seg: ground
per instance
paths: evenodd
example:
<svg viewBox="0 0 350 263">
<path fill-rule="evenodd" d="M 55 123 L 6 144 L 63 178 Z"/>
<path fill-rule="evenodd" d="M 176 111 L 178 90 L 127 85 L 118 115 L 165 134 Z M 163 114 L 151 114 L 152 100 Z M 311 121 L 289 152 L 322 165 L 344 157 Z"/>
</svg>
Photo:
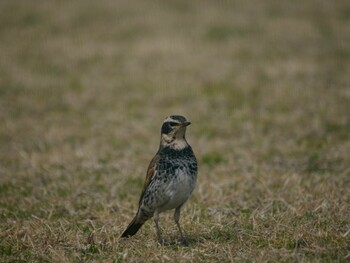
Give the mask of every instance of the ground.
<svg viewBox="0 0 350 263">
<path fill-rule="evenodd" d="M 167 261 L 184 262 L 282 262 L 322 262 L 350 260 L 350 41 L 350 2 L 345 0 L 335 1 L 318 0 L 302 1 L 184 1 L 32 1 L 14 0 L 0 2 L 0 262 L 118 262 L 122 261 L 151 262 Z M 187 139 L 196 153 L 199 163 L 198 183 L 193 195 L 182 211 L 181 222 L 189 242 L 188 247 L 175 243 L 179 238 L 171 213 L 162 214 L 161 221 L 163 234 L 172 244 L 164 247 L 157 243 L 153 221 L 147 222 L 137 235 L 129 239 L 119 238 L 135 213 L 147 166 L 159 146 L 161 121 L 170 114 L 185 115 L 192 123 L 187 132 Z"/>
</svg>

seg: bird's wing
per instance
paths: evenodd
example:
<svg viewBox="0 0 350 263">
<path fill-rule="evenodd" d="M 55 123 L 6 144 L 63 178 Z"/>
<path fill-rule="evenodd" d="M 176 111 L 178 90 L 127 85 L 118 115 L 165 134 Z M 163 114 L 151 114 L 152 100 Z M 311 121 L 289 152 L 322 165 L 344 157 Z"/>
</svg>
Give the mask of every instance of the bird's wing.
<svg viewBox="0 0 350 263">
<path fill-rule="evenodd" d="M 148 167 L 146 177 L 144 183 L 142 192 L 140 197 L 139 204 L 141 204 L 142 199 L 146 190 L 150 184 L 156 173 L 158 162 L 160 158 L 160 157 L 157 153 L 151 161 Z"/>
</svg>

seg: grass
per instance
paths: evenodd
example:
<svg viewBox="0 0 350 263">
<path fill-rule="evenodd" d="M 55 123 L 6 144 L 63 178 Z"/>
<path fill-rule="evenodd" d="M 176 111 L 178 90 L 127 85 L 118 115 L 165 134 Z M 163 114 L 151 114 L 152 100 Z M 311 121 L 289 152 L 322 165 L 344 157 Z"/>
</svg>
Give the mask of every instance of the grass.
<svg viewBox="0 0 350 263">
<path fill-rule="evenodd" d="M 209 1 L 156 1 L 118 2 L 105 0 L 100 2 L 86 1 L 37 2 L 29 4 L 22 1 L 2 1 L 0 5 L 0 262 L 115 262 L 128 261 L 261 262 L 344 262 L 350 259 L 350 154 L 350 89 L 349 84 L 350 46 L 350 6 L 347 1 L 310 1 L 306 2 L 252 1 L 217 2 Z M 187 248 L 177 244 L 159 246 L 152 221 L 148 222 L 134 238 L 123 240 L 118 238 L 135 213 L 147 165 L 158 147 L 161 121 L 169 114 L 182 114 L 192 121 L 187 136 L 199 160 L 198 184 L 193 196 L 183 210 L 181 220 L 190 244 Z M 162 214 L 161 223 L 166 238 L 174 241 L 179 237 L 171 215 Z"/>
</svg>

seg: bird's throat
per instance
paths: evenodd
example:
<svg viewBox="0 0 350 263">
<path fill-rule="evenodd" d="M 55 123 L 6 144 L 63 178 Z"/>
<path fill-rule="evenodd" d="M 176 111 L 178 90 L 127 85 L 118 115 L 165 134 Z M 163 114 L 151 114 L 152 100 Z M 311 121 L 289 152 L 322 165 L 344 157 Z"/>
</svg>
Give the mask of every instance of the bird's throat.
<svg viewBox="0 0 350 263">
<path fill-rule="evenodd" d="M 167 147 L 171 148 L 175 150 L 181 150 L 188 146 L 188 144 L 185 138 L 178 138 L 169 136 L 165 134 L 163 134 L 161 140 L 161 146 L 163 147 Z"/>
</svg>

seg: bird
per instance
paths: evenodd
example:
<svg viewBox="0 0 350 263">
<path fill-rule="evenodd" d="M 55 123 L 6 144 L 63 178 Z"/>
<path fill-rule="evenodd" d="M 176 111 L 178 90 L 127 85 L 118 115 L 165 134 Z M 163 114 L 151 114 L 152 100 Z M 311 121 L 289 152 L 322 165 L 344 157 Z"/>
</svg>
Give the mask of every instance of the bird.
<svg viewBox="0 0 350 263">
<path fill-rule="evenodd" d="M 145 222 L 153 216 L 158 240 L 163 245 L 166 243 L 161 234 L 159 223 L 159 214 L 165 211 L 175 209 L 174 216 L 174 220 L 179 231 L 182 243 L 186 245 L 188 244 L 183 234 L 180 224 L 180 211 L 185 202 L 189 199 L 196 185 L 198 168 L 196 156 L 185 138 L 186 129 L 191 123 L 184 116 L 176 115 L 166 117 L 161 127 L 161 135 L 159 149 L 149 164 L 140 198 L 137 212 L 131 222 L 121 236 L 123 238 L 135 235 Z"/>
</svg>

